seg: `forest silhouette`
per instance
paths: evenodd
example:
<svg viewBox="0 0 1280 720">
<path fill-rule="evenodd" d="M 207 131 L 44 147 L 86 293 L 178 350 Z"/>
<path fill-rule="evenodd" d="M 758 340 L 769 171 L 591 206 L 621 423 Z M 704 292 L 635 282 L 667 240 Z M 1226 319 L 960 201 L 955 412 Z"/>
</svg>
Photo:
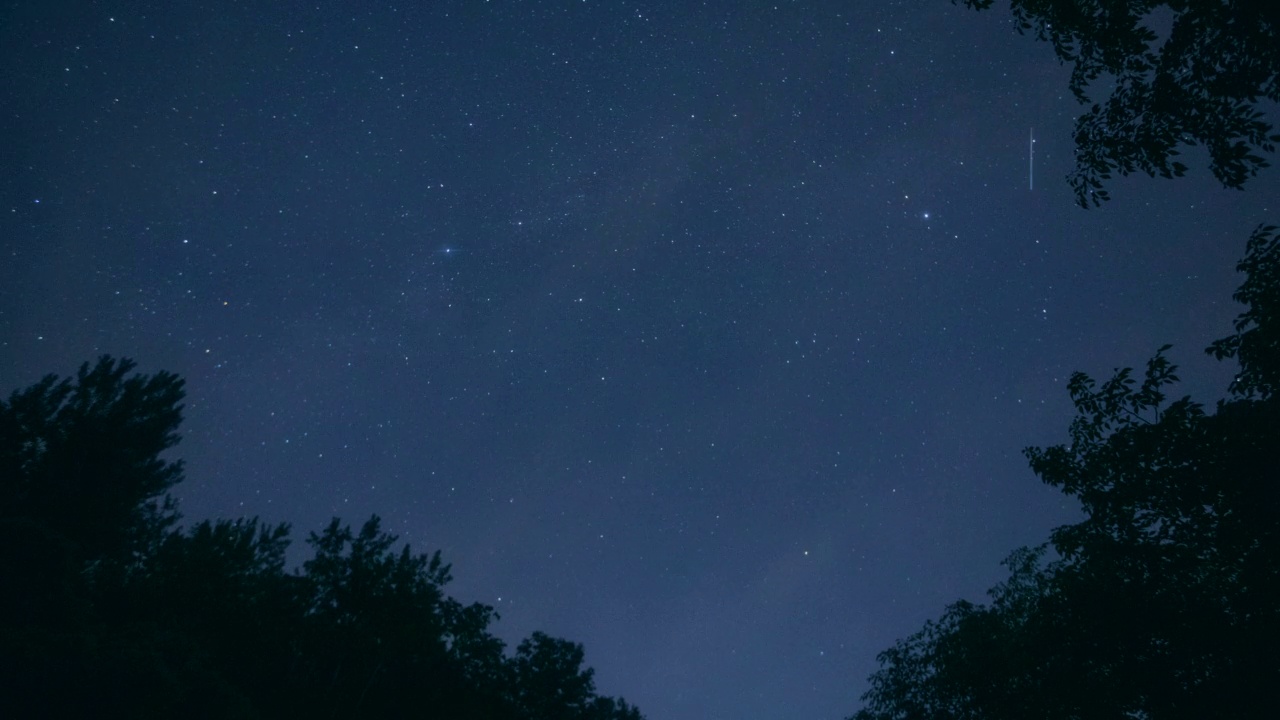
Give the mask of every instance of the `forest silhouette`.
<svg viewBox="0 0 1280 720">
<path fill-rule="evenodd" d="M 1039 479 L 1079 501 L 1084 520 L 1054 529 L 1045 543 L 1016 550 L 1005 561 L 1010 577 L 989 591 L 989 603 L 955 602 L 937 619 L 878 655 L 879 666 L 853 720 L 1045 718 L 1260 718 L 1274 715 L 1272 691 L 1280 677 L 1274 650 L 1280 642 L 1280 338 L 1280 244 L 1274 226 L 1259 225 L 1236 269 L 1247 276 L 1233 299 L 1246 306 L 1230 335 L 1209 345 L 1207 354 L 1240 364 L 1228 396 L 1211 411 L 1189 397 L 1173 398 L 1176 369 L 1160 347 L 1139 378 L 1127 367 L 1101 383 L 1077 371 L 1067 385 L 1076 411 L 1066 444 L 1023 450 Z M 1176 159 L 1180 147 L 1204 145 L 1212 173 L 1225 187 L 1240 189 L 1270 163 L 1260 153 L 1273 153 L 1280 138 L 1266 119 L 1264 101 L 1280 102 L 1280 4 L 1267 2 L 1085 3 L 1078 0 L 1011 0 L 1016 28 L 1052 44 L 1060 61 L 1073 67 L 1069 89 L 1089 109 L 1076 119 L 1076 168 L 1067 178 L 1083 208 L 1108 200 L 1104 184 L 1116 173 L 1180 178 L 1188 168 Z M 1111 95 L 1095 104 L 1088 92 L 1099 77 Z M 991 0 L 962 0 L 969 8 L 989 9 Z M 1159 33 L 1157 12 L 1166 13 L 1167 27 Z"/>
<path fill-rule="evenodd" d="M 587 720 L 637 720 L 642 715 L 625 701 L 597 694 L 580 645 L 537 632 L 520 643 L 512 656 L 489 630 L 496 612 L 484 604 L 465 605 L 444 594 L 451 570 L 438 554 L 417 554 L 383 530 L 376 515 L 355 530 L 336 518 L 320 532 L 308 534 L 312 555 L 295 570 L 285 568 L 291 528 L 251 519 L 204 520 L 182 529 L 171 492 L 183 477 L 182 464 L 165 455 L 178 441 L 184 380 L 170 373 L 132 374 L 134 362 L 105 356 L 82 366 L 74 379 L 50 376 L 0 402 L 0 571 L 7 589 L 0 597 L 0 663 L 6 717 L 196 718 L 325 717 L 568 718 Z"/>
<path fill-rule="evenodd" d="M 988 605 L 959 600 L 924 628 L 883 652 L 855 720 L 983 718 L 1139 718 L 1270 717 L 1271 696 L 1280 672 L 1273 650 L 1280 639 L 1280 405 L 1280 240 L 1270 226 L 1256 229 L 1238 268 L 1248 276 L 1234 298 L 1247 305 L 1231 335 L 1208 346 L 1207 353 L 1241 364 L 1227 399 L 1210 412 L 1189 397 L 1170 396 L 1177 372 L 1160 347 L 1139 378 L 1127 367 L 1102 383 L 1076 372 L 1067 385 L 1076 409 L 1067 444 L 1024 450 L 1032 469 L 1044 482 L 1079 500 L 1085 519 L 1053 530 L 1047 543 L 1015 551 L 1005 562 L 1010 577 L 990 591 Z"/>
</svg>

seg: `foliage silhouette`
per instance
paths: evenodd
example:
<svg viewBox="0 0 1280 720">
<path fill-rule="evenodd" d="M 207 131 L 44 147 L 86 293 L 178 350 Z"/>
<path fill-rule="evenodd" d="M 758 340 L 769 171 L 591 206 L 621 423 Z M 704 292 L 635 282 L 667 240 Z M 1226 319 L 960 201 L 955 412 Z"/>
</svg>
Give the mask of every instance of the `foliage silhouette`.
<svg viewBox="0 0 1280 720">
<path fill-rule="evenodd" d="M 169 373 L 126 378 L 135 363 L 103 357 L 92 368 L 87 362 L 79 369 L 75 383 L 49 375 L 27 390 L 13 393 L 7 403 L 0 403 L 0 500 L 5 508 L 22 509 L 24 516 L 57 532 L 80 560 L 129 564 L 148 553 L 178 518 L 166 492 L 182 478 L 181 463 L 162 460 L 159 454 L 177 444 L 184 381 Z"/>
<path fill-rule="evenodd" d="M 1045 482 L 1080 500 L 1086 519 L 1055 529 L 1045 545 L 1019 550 L 1009 557 L 1010 579 L 990 591 L 987 606 L 961 601 L 948 607 L 942 617 L 879 655 L 880 668 L 872 677 L 856 720 L 924 718 L 1262 717 L 1280 670 L 1273 658 L 1280 633 L 1280 485 L 1280 399 L 1276 394 L 1276 298 L 1280 296 L 1280 257 L 1271 227 L 1256 230 L 1240 267 L 1249 276 L 1235 297 L 1250 304 L 1235 324 L 1236 333 L 1211 345 L 1208 352 L 1220 358 L 1235 357 L 1242 365 L 1230 401 L 1220 401 L 1212 414 L 1189 398 L 1169 399 L 1168 388 L 1179 379 L 1161 347 L 1138 380 L 1127 367 L 1100 384 L 1082 373 L 1073 374 L 1068 387 L 1077 411 L 1065 445 L 1025 450 L 1033 471 Z"/>
<path fill-rule="evenodd" d="M 1207 351 L 1218 359 L 1237 358 L 1242 370 L 1231 388 L 1234 395 L 1247 398 L 1273 396 L 1280 387 L 1280 241 L 1275 226 L 1259 226 L 1249 240 L 1247 256 L 1237 266 L 1237 270 L 1247 274 L 1247 279 L 1233 296 L 1237 302 L 1247 305 L 1249 309 L 1235 321 L 1235 334 L 1213 343 Z"/>
<path fill-rule="evenodd" d="M 82 367 L 73 382 L 50 376 L 0 402 L 0 566 L 7 588 L 0 596 L 0 673 L 6 679 L 0 712 L 14 717 L 423 717 L 504 719 L 640 720 L 640 713 L 624 701 L 597 695 L 581 646 L 536 633 L 511 656 L 488 629 L 497 616 L 489 605 L 460 603 L 444 593 L 451 571 L 438 554 L 416 554 L 383 529 L 376 515 L 355 531 L 337 519 L 307 538 L 313 555 L 294 571 L 285 568 L 290 528 L 250 519 L 201 521 L 183 529 L 169 492 L 182 478 L 182 464 L 162 457 L 178 441 L 183 381 L 170 373 L 130 376 L 134 362 L 105 357 Z"/>
<path fill-rule="evenodd" d="M 1266 0 L 1157 2 L 1153 0 L 1011 0 L 1016 29 L 1051 43 L 1061 63 L 1073 65 L 1069 86 L 1079 102 L 1090 108 L 1075 121 L 1076 167 L 1068 178 L 1080 206 L 1098 205 L 1109 197 L 1103 185 L 1115 172 L 1124 175 L 1139 171 L 1168 178 L 1183 176 L 1188 167 L 1177 159 L 1180 147 L 1202 145 L 1208 150 L 1212 174 L 1226 187 L 1240 188 L 1270 162 L 1259 153 L 1272 153 L 1280 139 L 1260 108 L 1265 101 L 1280 102 L 1280 4 Z M 1093 102 L 1089 89 L 1102 77 L 1111 94 L 1102 102 Z M 993 0 L 962 0 L 966 6 L 980 10 L 990 8 Z"/>
<path fill-rule="evenodd" d="M 518 693 L 516 701 L 521 717 L 533 720 L 575 719 L 582 720 L 610 719 L 631 720 L 641 718 L 639 712 L 624 701 L 596 696 L 594 687 L 593 670 L 581 668 L 585 654 L 581 645 L 535 632 L 531 637 L 521 642 L 517 650 L 514 665 Z"/>
</svg>

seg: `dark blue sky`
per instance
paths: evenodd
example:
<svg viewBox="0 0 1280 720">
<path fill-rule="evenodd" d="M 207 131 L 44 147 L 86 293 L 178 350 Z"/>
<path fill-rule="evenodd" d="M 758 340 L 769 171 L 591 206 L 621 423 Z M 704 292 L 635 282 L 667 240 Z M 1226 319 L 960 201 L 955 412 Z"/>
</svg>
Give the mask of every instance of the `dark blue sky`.
<svg viewBox="0 0 1280 720">
<path fill-rule="evenodd" d="M 187 517 L 255 515 L 294 523 L 297 541 L 336 514 L 355 524 L 374 512 L 418 550 L 441 549 L 455 567 L 454 596 L 499 608 L 498 634 L 513 642 L 537 629 L 584 643 L 601 693 L 626 696 L 653 720 L 838 718 L 855 710 L 877 653 L 961 596 L 976 600 L 1003 575 L 999 560 L 1074 516 L 1074 506 L 1029 473 L 1020 448 L 1063 441 L 1072 413 L 1064 386 L 1070 373 L 1141 364 L 1165 341 L 1197 398 L 1219 398 L 1233 368 L 1209 361 L 1200 349 L 1230 330 L 1236 261 L 1253 226 L 1277 219 L 1277 174 L 1267 173 L 1243 193 L 1220 189 L 1193 152 L 1189 179 L 1118 181 L 1103 209 L 1079 210 L 1066 184 L 1075 104 L 1050 47 L 1014 33 L 1006 8 L 978 14 L 946 3 L 581 2 L 295 3 L 8 3 L 0 13 L 0 373 L 4 393 L 108 352 L 188 378 L 182 504 Z M 1036 134 L 1035 191 L 1028 189 L 1028 132 Z"/>
</svg>

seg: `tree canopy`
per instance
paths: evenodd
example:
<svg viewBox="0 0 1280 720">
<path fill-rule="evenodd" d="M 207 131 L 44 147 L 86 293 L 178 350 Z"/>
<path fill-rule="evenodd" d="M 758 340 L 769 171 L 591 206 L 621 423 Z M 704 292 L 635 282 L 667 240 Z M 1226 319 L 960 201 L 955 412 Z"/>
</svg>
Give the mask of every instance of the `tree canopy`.
<svg viewBox="0 0 1280 720">
<path fill-rule="evenodd" d="M 623 700 L 598 695 L 581 645 L 535 632 L 510 655 L 488 629 L 498 616 L 489 605 L 461 603 L 445 594 L 451 570 L 438 553 L 418 554 L 384 531 L 376 515 L 355 530 L 337 519 L 307 539 L 312 556 L 293 571 L 285 563 L 291 528 L 250 518 L 205 520 L 183 528 L 169 491 L 182 480 L 183 464 L 164 455 L 177 443 L 184 381 L 172 374 L 130 375 L 134 362 L 104 357 L 81 368 L 74 380 L 50 376 L 0 402 L 0 573 L 7 591 L 0 594 L 0 673 L 5 677 L 4 711 L 16 717 L 423 717 L 540 720 L 641 720 L 640 712 Z"/>
<path fill-rule="evenodd" d="M 1033 471 L 1045 482 L 1080 500 L 1086 518 L 1080 522 L 1055 529 L 1045 545 L 1017 550 L 1007 561 L 1010 579 L 991 590 L 988 605 L 957 601 L 936 621 L 882 653 L 856 720 L 927 718 L 1024 718 L 1137 717 L 1142 718 L 1261 717 L 1280 674 L 1274 651 L 1280 639 L 1280 439 L 1280 399 L 1275 392 L 1280 358 L 1276 309 L 1280 291 L 1280 241 L 1272 227 L 1259 227 L 1250 238 L 1247 255 L 1238 267 L 1249 276 L 1235 297 L 1249 305 L 1236 322 L 1235 333 L 1210 345 L 1208 353 L 1240 362 L 1231 400 L 1220 401 L 1213 413 L 1187 397 L 1171 399 L 1167 392 L 1179 380 L 1162 347 L 1148 363 L 1140 381 L 1128 367 L 1100 384 L 1081 372 L 1073 375 L 1068 387 L 1077 411 L 1067 444 L 1025 450 Z"/>
<path fill-rule="evenodd" d="M 1203 145 L 1208 151 L 1212 173 L 1225 187 L 1240 188 L 1270 162 L 1261 153 L 1273 153 L 1280 139 L 1263 113 L 1264 101 L 1280 102 L 1280 4 L 1269 0 L 1184 0 L 1170 3 L 1147 0 L 1010 0 L 1017 29 L 1051 43 L 1061 63 L 1073 65 L 1069 86 L 1078 101 L 1090 108 L 1076 119 L 1076 166 L 1068 179 L 1080 205 L 1087 207 L 1109 199 L 1103 184 L 1115 173 L 1126 175 L 1139 171 L 1168 178 L 1184 175 L 1188 167 L 1177 159 L 1181 147 Z M 1097 80 L 1110 91 L 1105 100 L 1095 102 L 1091 93 Z M 962 0 L 965 6 L 980 10 L 990 8 L 993 0 Z"/>
<path fill-rule="evenodd" d="M 49 375 L 33 386 L 12 395 L 7 403 L 0 403 L 0 501 L 8 516 L 17 512 L 59 534 L 79 559 L 127 562 L 145 552 L 177 518 L 167 492 L 182 478 L 182 463 L 163 459 L 160 454 L 177 444 L 184 382 L 170 373 L 127 377 L 135 363 L 103 357 L 95 365 L 83 364 L 74 382 Z"/>
</svg>

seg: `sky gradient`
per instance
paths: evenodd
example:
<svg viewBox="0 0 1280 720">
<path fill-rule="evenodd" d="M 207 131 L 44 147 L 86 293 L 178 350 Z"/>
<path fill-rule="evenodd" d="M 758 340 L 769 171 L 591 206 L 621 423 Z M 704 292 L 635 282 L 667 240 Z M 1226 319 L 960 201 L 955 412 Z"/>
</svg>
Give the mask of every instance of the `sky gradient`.
<svg viewBox="0 0 1280 720">
<path fill-rule="evenodd" d="M 1188 392 L 1205 402 L 1220 397 L 1233 371 L 1201 350 L 1230 331 L 1236 262 L 1254 225 L 1280 220 L 1277 173 L 1266 172 L 1243 193 L 1219 188 L 1196 152 L 1185 180 L 1117 180 L 1104 208 L 1080 210 L 1066 184 L 1076 103 L 1050 47 L 1014 33 L 1005 6 L 980 14 L 946 3 L 581 2 L 295 3 L 10 3 L 0 10 L 0 375 L 5 393 L 109 352 L 187 378 L 181 506 L 188 519 L 250 515 L 295 525 L 295 560 L 306 535 L 336 515 L 357 524 L 374 512 L 417 550 L 440 550 L 454 566 L 453 596 L 494 605 L 503 618 L 494 630 L 512 644 L 536 629 L 583 643 L 601 694 L 625 696 L 653 720 L 840 718 L 855 711 L 876 654 L 961 597 L 976 600 L 1003 575 L 1000 559 L 1077 516 L 1074 505 L 1033 477 L 1020 449 L 1064 441 L 1072 413 L 1064 385 L 1073 369 L 1105 377 L 1115 366 L 1140 365 L 1167 341 Z M 1034 191 L 1029 177 L 1028 134 L 1036 132 Z"/>
</svg>

